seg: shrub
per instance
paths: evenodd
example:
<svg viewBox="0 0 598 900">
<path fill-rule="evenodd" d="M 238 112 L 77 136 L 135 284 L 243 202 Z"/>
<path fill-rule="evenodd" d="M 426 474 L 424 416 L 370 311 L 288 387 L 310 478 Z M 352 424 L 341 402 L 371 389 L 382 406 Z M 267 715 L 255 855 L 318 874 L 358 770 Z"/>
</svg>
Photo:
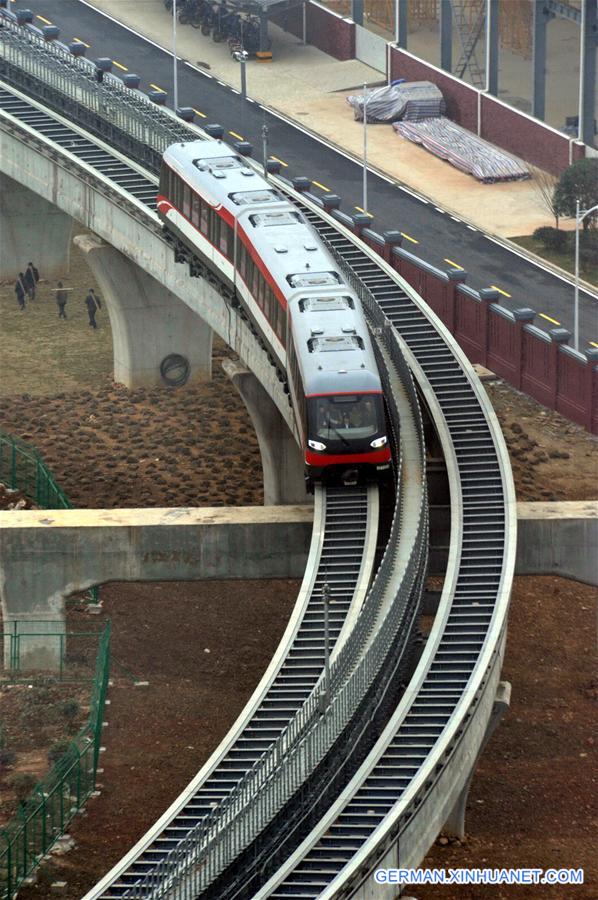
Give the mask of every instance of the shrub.
<svg viewBox="0 0 598 900">
<path fill-rule="evenodd" d="M 77 700 L 72 698 L 63 701 L 60 705 L 60 710 L 61 714 L 72 727 L 74 721 L 80 713 L 80 706 Z"/>
<path fill-rule="evenodd" d="M 14 792 L 19 803 L 24 803 L 31 793 L 37 782 L 36 776 L 31 773 L 18 773 L 11 778 L 9 784 Z"/>
<path fill-rule="evenodd" d="M 567 233 L 551 226 L 545 226 L 535 230 L 533 234 L 534 239 L 542 243 L 546 249 L 557 251 L 563 251 L 566 247 L 569 237 Z"/>
<path fill-rule="evenodd" d="M 71 743 L 69 740 L 62 739 L 54 742 L 48 751 L 47 756 L 49 763 L 53 764 L 61 758 L 66 755 L 70 747 Z"/>
<path fill-rule="evenodd" d="M 0 772 L 5 770 L 9 768 L 14 764 L 16 757 L 15 752 L 7 748 L 2 748 L 0 751 Z"/>
</svg>

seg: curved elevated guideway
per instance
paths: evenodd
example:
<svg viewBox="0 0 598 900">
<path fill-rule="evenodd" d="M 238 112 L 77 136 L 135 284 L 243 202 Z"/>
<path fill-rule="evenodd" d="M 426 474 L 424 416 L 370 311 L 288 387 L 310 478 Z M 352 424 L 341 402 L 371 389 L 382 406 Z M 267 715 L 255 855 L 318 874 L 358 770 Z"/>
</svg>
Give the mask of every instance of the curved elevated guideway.
<svg viewBox="0 0 598 900">
<path fill-rule="evenodd" d="M 374 334 L 394 438 L 396 505 L 385 551 L 376 572 L 377 491 L 355 489 L 317 492 L 309 564 L 293 616 L 273 661 L 237 724 L 194 780 L 148 834 L 87 897 L 372 896 L 372 871 L 379 865 L 416 865 L 463 795 L 484 738 L 498 686 L 515 549 L 514 496 L 506 452 L 490 405 L 458 346 L 417 295 L 385 262 L 309 198 L 279 178 L 276 182 L 312 222 L 363 301 Z M 1 43 L 4 78 L 20 87 L 0 86 L 0 130 L 29 145 L 117 203 L 125 203 L 154 238 L 161 239 L 154 208 L 156 169 L 163 148 L 176 140 L 197 139 L 201 134 L 109 78 L 95 86 L 84 63 L 13 26 Z M 415 670 L 414 637 L 426 568 L 427 524 L 423 432 L 413 377 L 443 444 L 451 496 L 451 533 L 448 570 L 435 622 Z M 221 292 L 231 320 L 240 315 Z M 334 604 L 328 610 L 323 583 L 328 583 Z M 69 122 L 49 110 L 53 107 L 69 117 Z"/>
</svg>

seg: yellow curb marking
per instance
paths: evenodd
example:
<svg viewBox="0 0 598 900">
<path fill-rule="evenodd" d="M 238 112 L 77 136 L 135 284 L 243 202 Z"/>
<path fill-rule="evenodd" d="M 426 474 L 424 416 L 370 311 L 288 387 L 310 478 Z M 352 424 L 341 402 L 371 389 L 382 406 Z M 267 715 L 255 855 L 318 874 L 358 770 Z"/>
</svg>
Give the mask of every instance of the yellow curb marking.
<svg viewBox="0 0 598 900">
<path fill-rule="evenodd" d="M 543 313 L 539 313 L 539 315 L 543 318 L 556 325 L 560 325 L 561 323 L 557 320 Z"/>
</svg>

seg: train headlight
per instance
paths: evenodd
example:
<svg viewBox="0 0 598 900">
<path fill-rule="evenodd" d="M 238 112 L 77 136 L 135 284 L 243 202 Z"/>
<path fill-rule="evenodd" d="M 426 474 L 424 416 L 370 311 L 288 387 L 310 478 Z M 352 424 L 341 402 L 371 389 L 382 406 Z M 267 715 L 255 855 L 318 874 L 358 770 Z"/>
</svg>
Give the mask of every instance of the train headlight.
<svg viewBox="0 0 598 900">
<path fill-rule="evenodd" d="M 370 447 L 377 449 L 384 447 L 387 443 L 387 437 L 386 436 L 375 439 L 371 442 Z"/>
<path fill-rule="evenodd" d="M 326 445 L 322 442 L 316 441 L 309 439 L 308 442 L 308 446 L 313 449 L 317 451 L 323 451 L 326 449 Z"/>
</svg>

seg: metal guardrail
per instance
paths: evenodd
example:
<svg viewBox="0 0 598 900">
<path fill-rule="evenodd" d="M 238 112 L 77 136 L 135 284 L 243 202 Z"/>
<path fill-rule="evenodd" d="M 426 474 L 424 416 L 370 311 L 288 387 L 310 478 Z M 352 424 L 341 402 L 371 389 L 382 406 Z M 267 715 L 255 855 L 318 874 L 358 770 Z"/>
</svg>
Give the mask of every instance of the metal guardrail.
<svg viewBox="0 0 598 900">
<path fill-rule="evenodd" d="M 27 800 L 20 804 L 14 818 L 0 833 L 0 897 L 4 900 L 13 900 L 20 885 L 33 871 L 64 832 L 68 824 L 95 789 L 96 777 L 110 662 L 110 622 L 108 622 L 100 636 L 93 681 L 88 721 L 72 740 L 66 752 L 57 760 L 48 773 L 36 786 Z"/>
<path fill-rule="evenodd" d="M 107 73 L 101 84 L 96 81 L 96 66 L 85 58 L 73 55 L 68 48 L 58 42 L 45 40 L 31 29 L 18 25 L 12 17 L 0 11 L 3 27 L 0 31 L 0 76 L 62 114 L 72 118 L 88 130 L 129 154 L 155 172 L 159 170 L 162 152 L 174 142 L 201 138 L 199 132 L 187 126 L 173 114 L 157 105 L 141 92 L 127 87 L 122 80 Z"/>
</svg>

